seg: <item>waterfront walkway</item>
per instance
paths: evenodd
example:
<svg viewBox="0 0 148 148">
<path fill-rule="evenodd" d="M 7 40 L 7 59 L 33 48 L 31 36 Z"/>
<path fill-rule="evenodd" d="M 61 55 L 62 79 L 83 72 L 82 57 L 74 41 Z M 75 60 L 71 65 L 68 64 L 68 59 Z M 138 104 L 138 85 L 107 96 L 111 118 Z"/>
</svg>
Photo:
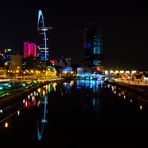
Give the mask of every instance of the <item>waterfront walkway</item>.
<svg viewBox="0 0 148 148">
<path fill-rule="evenodd" d="M 134 93 L 135 94 L 142 97 L 142 99 L 144 102 L 148 102 L 148 85 L 147 83 L 139 82 L 135 82 L 124 80 L 118 80 L 116 79 L 115 81 L 111 82 L 108 83 L 111 84 L 115 86 L 117 86 L 124 89 Z"/>
<path fill-rule="evenodd" d="M 141 86 L 148 86 L 148 81 L 141 81 L 143 82 L 139 81 L 135 81 L 122 79 L 114 79 L 115 82 L 123 83 L 132 85 Z"/>
</svg>

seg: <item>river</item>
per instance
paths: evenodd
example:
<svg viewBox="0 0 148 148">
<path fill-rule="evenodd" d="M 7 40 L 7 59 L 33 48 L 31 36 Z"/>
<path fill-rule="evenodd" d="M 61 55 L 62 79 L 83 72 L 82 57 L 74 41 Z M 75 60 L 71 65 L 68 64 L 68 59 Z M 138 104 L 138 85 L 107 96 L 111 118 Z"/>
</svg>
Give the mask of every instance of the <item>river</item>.
<svg viewBox="0 0 148 148">
<path fill-rule="evenodd" d="M 95 146 L 93 145 L 120 144 L 147 144 L 147 139 L 148 125 L 147 115 L 148 113 L 148 103 L 139 96 L 115 86 L 99 81 L 93 80 L 75 80 L 77 81 L 61 82 L 52 82 L 41 88 L 39 88 L 28 95 L 25 95 L 17 101 L 10 104 L 0 109 L 0 141 L 1 145 L 30 146 L 28 145 L 43 146 L 47 146 L 51 145 L 52 147 L 63 146 L 70 147 L 74 145 L 81 145 L 83 146 L 88 145 Z"/>
</svg>

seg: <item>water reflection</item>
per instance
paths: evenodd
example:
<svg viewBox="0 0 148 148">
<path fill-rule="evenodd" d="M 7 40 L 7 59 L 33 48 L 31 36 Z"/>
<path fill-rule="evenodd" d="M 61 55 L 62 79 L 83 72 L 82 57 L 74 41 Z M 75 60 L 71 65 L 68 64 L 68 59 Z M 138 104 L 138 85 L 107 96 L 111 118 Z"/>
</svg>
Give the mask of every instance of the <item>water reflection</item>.
<svg viewBox="0 0 148 148">
<path fill-rule="evenodd" d="M 36 125 L 37 129 L 37 137 L 38 141 L 41 141 L 42 139 L 43 134 L 46 126 L 48 122 L 47 116 L 48 112 L 48 94 L 49 94 L 51 90 L 55 91 L 56 87 L 57 84 L 55 83 L 51 83 L 38 89 L 37 92 L 32 93 L 34 94 L 38 94 L 33 96 L 32 95 L 31 93 L 29 98 L 33 98 L 29 100 L 25 100 L 28 102 L 28 101 L 30 102 L 31 101 L 30 105 L 27 105 L 27 107 L 32 108 L 30 107 L 35 107 L 36 105 L 37 109 L 37 121 Z"/>
<path fill-rule="evenodd" d="M 24 97 L 19 99 L 19 100 L 12 103 L 0 109 L 0 127 L 3 128 L 9 128 L 10 126 L 16 126 L 11 124 L 12 120 L 14 122 L 18 120 L 17 118 L 24 118 L 23 115 L 26 114 L 30 113 L 31 112 L 29 111 L 34 112 L 34 119 L 32 119 L 33 121 L 36 117 L 36 121 L 37 137 L 38 141 L 40 141 L 42 140 L 42 136 L 46 126 L 48 123 L 47 112 L 48 114 L 48 95 L 50 92 L 51 91 L 55 91 L 56 89 L 56 83 L 51 83 L 41 88 L 39 88 L 31 93 L 27 95 L 24 95 Z M 28 120 L 30 120 L 30 125 L 31 123 L 31 121 L 28 115 Z M 25 110 L 27 110 L 30 112 L 25 112 Z M 21 117 L 21 113 L 22 111 L 22 115 Z"/>
<path fill-rule="evenodd" d="M 148 104 L 146 103 L 148 102 L 146 97 L 145 99 L 143 96 L 138 95 L 131 91 L 126 90 L 128 89 L 123 89 L 123 88 L 112 85 L 109 85 L 108 89 L 109 88 L 110 88 L 113 94 L 114 94 L 123 101 L 127 103 L 133 104 L 133 105 L 137 106 L 137 109 L 141 111 L 145 108 L 143 107 L 146 106 L 146 108 Z"/>
<path fill-rule="evenodd" d="M 67 132 L 72 137 L 73 134 L 71 128 L 77 129 L 78 134 L 86 135 L 79 132 L 80 128 L 87 127 L 85 133 L 89 133 L 88 129 L 99 132 L 98 127 L 101 129 L 103 127 L 104 129 L 109 126 L 112 127 L 119 126 L 123 127 L 128 126 L 139 125 L 138 120 L 141 119 L 140 122 L 146 118 L 147 114 L 143 119 L 141 115 L 146 109 L 145 102 L 142 102 L 142 96 L 137 96 L 131 92 L 112 85 L 106 84 L 101 81 L 93 80 L 78 80 L 76 81 L 51 83 L 41 88 L 39 88 L 31 93 L 23 96 L 23 98 L 0 109 L 0 121 L 1 129 L 5 132 L 10 130 L 14 128 L 14 137 L 16 137 L 16 132 L 18 133 L 18 137 L 21 135 L 22 140 L 28 140 L 37 142 L 50 141 L 54 135 L 56 140 L 59 135 L 59 139 Z M 131 114 L 130 110 L 135 111 L 135 108 L 131 108 L 131 106 L 135 106 L 139 114 Z M 132 122 L 133 115 L 135 115 L 136 119 Z M 62 132 L 69 127 L 70 131 Z M 94 136 L 91 134 L 85 134 L 89 137 Z M 48 131 L 49 137 L 45 137 Z M 63 128 L 59 133 L 58 129 Z M 73 137 L 74 140 L 77 137 Z M 145 126 L 147 123 L 145 121 Z M 17 137 L 15 140 L 17 141 Z"/>
<path fill-rule="evenodd" d="M 103 82 L 98 80 L 77 80 L 77 89 L 81 89 L 81 95 L 83 96 L 82 99 L 83 108 L 83 112 L 88 113 L 87 115 L 92 113 L 98 115 L 101 113 L 102 105 L 102 97 L 101 93 L 104 86 L 103 87 Z"/>
<path fill-rule="evenodd" d="M 94 93 L 95 92 L 100 90 L 100 87 L 102 87 L 104 83 L 102 82 L 104 81 L 94 80 L 77 80 L 77 89 L 81 89 L 85 87 L 85 88 L 89 89 L 93 89 Z"/>
<path fill-rule="evenodd" d="M 43 114 L 40 120 L 38 118 L 37 123 L 37 130 L 38 140 L 41 141 L 42 139 L 42 137 L 44 129 L 45 123 L 46 125 L 48 121 L 46 115 L 48 113 L 47 110 L 48 99 L 46 95 L 44 97 L 43 107 L 44 105 L 43 110 Z M 38 107 L 39 108 L 41 104 L 39 104 Z"/>
<path fill-rule="evenodd" d="M 23 103 L 20 101 L 16 102 L 13 102 L 15 103 L 4 107 L 0 109 L 0 127 L 7 127 L 8 129 L 8 125 L 12 124 L 11 123 L 10 124 L 11 120 L 9 120 L 15 116 L 16 117 L 20 115 L 20 111 L 21 111 L 23 107 Z"/>
<path fill-rule="evenodd" d="M 143 106 L 141 105 L 139 107 L 141 111 L 143 108 Z"/>
</svg>

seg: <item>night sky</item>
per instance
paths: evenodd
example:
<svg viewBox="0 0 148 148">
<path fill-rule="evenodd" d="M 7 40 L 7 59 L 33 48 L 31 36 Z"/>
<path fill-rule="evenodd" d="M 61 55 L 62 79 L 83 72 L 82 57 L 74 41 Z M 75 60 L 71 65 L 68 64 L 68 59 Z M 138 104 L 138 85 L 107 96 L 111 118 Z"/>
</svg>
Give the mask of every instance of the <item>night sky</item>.
<svg viewBox="0 0 148 148">
<path fill-rule="evenodd" d="M 36 2 L 32 0 L 24 0 L 26 1 L 14 2 L 1 2 L 0 7 L 0 49 L 11 48 L 22 53 L 23 45 L 24 41 L 36 42 L 36 34 L 37 24 L 38 10 L 41 9 L 43 13 L 45 21 L 46 26 L 52 26 L 53 28 L 50 32 L 50 36 L 51 56 L 57 58 L 61 56 L 67 57 L 71 57 L 73 64 L 82 64 L 84 56 L 83 41 L 83 28 L 88 26 L 92 24 L 96 24 L 102 29 L 104 36 L 103 35 L 104 57 L 104 64 L 105 68 L 131 68 L 142 69 L 147 70 L 148 68 L 147 55 L 148 57 L 148 20 L 147 9 L 146 4 L 142 3 L 142 1 L 138 2 L 134 1 L 119 1 L 115 0 L 109 1 L 101 0 L 92 0 L 88 1 L 80 0 L 71 1 L 49 0 L 36 0 Z"/>
</svg>

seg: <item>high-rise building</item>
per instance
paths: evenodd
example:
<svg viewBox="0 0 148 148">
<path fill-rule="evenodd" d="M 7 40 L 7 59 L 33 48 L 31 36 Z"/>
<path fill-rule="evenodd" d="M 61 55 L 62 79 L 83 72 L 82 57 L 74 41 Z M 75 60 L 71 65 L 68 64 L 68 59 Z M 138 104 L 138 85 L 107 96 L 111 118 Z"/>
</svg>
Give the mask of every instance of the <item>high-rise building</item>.
<svg viewBox="0 0 148 148">
<path fill-rule="evenodd" d="M 13 54 L 15 55 L 12 55 L 11 67 L 9 68 L 12 70 L 16 70 L 17 69 L 21 70 L 22 68 L 22 56 L 18 54 Z"/>
<path fill-rule="evenodd" d="M 44 18 L 43 14 L 41 10 L 39 10 L 38 13 L 38 20 L 37 24 L 38 38 L 37 45 L 38 43 L 37 48 L 38 51 L 36 52 L 38 53 L 37 55 L 40 59 L 45 61 L 49 60 L 49 48 L 47 42 L 48 40 L 47 35 L 47 31 L 50 31 L 48 30 L 53 28 L 51 27 L 46 27 L 44 22 Z"/>
<path fill-rule="evenodd" d="M 23 57 L 25 58 L 30 56 L 31 55 L 35 57 L 36 57 L 37 53 L 36 52 L 36 44 L 35 43 L 25 42 L 24 43 L 24 53 Z"/>
<path fill-rule="evenodd" d="M 12 49 L 4 49 L 4 56 L 7 62 L 11 62 L 12 57 L 13 53 L 14 53 Z"/>
<path fill-rule="evenodd" d="M 14 54 L 14 50 L 12 49 L 4 49 L 3 55 L 4 61 L 4 68 L 6 69 L 10 69 L 11 64 L 12 60 L 12 55 Z"/>
<path fill-rule="evenodd" d="M 102 65 L 103 59 L 103 36 L 102 32 L 99 27 L 95 26 L 93 26 L 89 28 L 84 28 L 84 46 L 83 44 L 85 51 L 85 55 L 84 60 L 85 60 L 84 62 L 86 67 L 94 67 Z"/>
</svg>

